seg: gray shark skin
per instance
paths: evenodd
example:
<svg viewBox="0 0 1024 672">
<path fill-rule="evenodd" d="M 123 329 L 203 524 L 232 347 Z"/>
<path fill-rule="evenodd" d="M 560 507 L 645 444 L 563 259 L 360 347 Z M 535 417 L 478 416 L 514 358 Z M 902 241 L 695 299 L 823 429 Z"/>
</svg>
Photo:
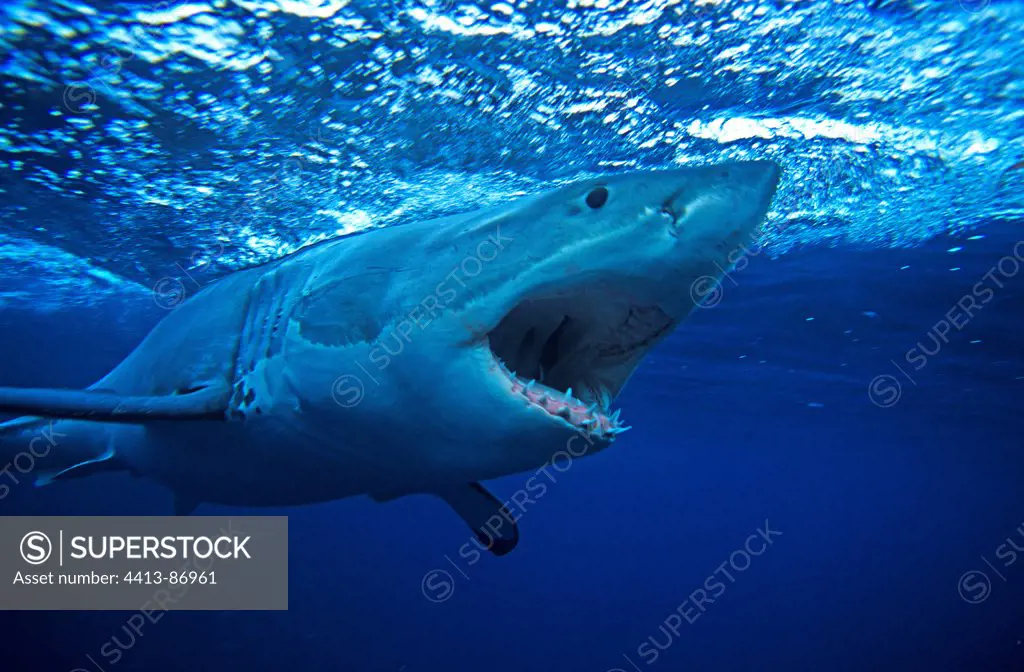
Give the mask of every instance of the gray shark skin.
<svg viewBox="0 0 1024 672">
<path fill-rule="evenodd" d="M 176 493 L 178 513 L 187 513 L 200 502 L 250 506 L 298 505 L 365 494 L 381 501 L 419 492 L 440 495 L 498 555 L 512 549 L 518 537 L 507 510 L 477 482 L 542 467 L 559 451 L 590 455 L 605 449 L 626 429 L 610 407 L 643 357 L 695 307 L 692 286 L 701 278 L 719 278 L 756 238 L 781 174 L 773 162 L 754 161 L 592 178 L 481 211 L 384 228 L 326 242 L 265 265 L 240 271 L 221 279 L 169 313 L 121 364 L 86 391 L 0 389 L 0 411 L 27 414 L 0 427 L 0 455 L 13 455 L 51 422 L 57 443 L 34 473 L 38 485 L 112 469 L 159 481 Z M 494 515 L 505 516 L 504 532 L 495 530 Z"/>
</svg>

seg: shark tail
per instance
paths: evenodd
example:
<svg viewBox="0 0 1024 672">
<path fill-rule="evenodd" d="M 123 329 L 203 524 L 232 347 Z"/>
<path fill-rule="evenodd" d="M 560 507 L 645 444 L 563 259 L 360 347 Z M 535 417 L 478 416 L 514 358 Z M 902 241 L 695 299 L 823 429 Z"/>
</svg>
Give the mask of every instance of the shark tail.
<svg viewBox="0 0 1024 672">
<path fill-rule="evenodd" d="M 0 424 L 0 458 L 9 458 L 19 450 L 26 447 L 30 436 L 46 427 L 47 419 L 35 417 L 20 417 Z"/>
<path fill-rule="evenodd" d="M 45 485 L 56 480 L 117 468 L 118 464 L 110 447 L 110 431 L 108 426 L 75 420 L 64 420 L 27 416 L 0 423 L 0 499 L 4 498 L 12 488 Z"/>
<path fill-rule="evenodd" d="M 104 389 L 73 390 L 65 389 L 0 387 L 0 413 L 21 413 L 25 416 L 0 424 L 0 500 L 5 496 L 10 486 L 28 480 L 39 486 L 58 481 L 128 468 L 117 454 L 114 446 L 119 426 L 173 420 L 226 420 L 229 389 L 223 383 L 197 386 L 174 394 L 149 396 L 127 395 Z"/>
<path fill-rule="evenodd" d="M 51 463 L 52 446 L 46 439 L 47 435 L 53 437 L 47 420 L 34 417 L 22 417 L 0 424 L 0 499 L 4 498 L 12 489 L 21 485 L 26 481 L 31 481 L 33 472 L 41 472 L 40 466 Z"/>
</svg>

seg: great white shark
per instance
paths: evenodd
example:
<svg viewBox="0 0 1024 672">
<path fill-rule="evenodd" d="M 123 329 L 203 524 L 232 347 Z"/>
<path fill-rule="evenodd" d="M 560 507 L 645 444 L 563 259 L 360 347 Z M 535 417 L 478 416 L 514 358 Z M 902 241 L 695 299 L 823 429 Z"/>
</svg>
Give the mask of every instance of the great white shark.
<svg viewBox="0 0 1024 672">
<path fill-rule="evenodd" d="M 643 357 L 695 308 L 694 283 L 720 278 L 754 238 L 775 192 L 781 169 L 771 161 L 750 161 L 584 179 L 545 193 L 466 214 L 382 228 L 321 243 L 278 260 L 225 276 L 170 312 L 123 362 L 87 390 L 0 388 L 0 412 L 26 415 L 0 425 L 0 458 L 24 451 L 42 430 L 57 439 L 36 466 L 36 485 L 108 471 L 124 471 L 162 483 L 175 493 L 177 514 L 187 514 L 202 502 L 249 506 L 299 505 L 365 494 L 380 502 L 421 492 L 443 497 L 495 554 L 504 554 L 517 544 L 518 532 L 506 508 L 478 482 L 545 466 L 557 452 L 592 455 L 611 445 L 626 428 L 612 404 Z"/>
</svg>

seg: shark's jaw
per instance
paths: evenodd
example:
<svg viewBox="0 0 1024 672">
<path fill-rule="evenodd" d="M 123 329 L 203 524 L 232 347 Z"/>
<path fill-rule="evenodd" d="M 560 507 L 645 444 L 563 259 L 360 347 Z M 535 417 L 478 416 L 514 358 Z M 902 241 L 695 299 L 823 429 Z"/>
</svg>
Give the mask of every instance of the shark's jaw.
<svg viewBox="0 0 1024 672">
<path fill-rule="evenodd" d="M 551 421 L 608 441 L 629 429 L 619 418 L 619 411 L 612 412 L 611 403 L 649 349 L 675 326 L 676 321 L 655 305 L 649 305 L 608 284 L 600 283 L 522 299 L 487 335 L 487 347 L 497 364 L 496 375 L 503 376 L 508 393 L 526 405 L 549 416 Z"/>
<path fill-rule="evenodd" d="M 697 281 L 716 280 L 744 254 L 765 216 L 781 172 L 773 162 L 754 161 L 605 177 L 581 181 L 529 200 L 497 217 L 484 218 L 475 229 L 460 221 L 458 234 L 467 235 L 498 223 L 505 227 L 507 248 L 488 268 L 492 279 L 458 317 L 463 325 L 471 325 L 474 358 L 483 357 L 491 387 L 513 410 L 527 411 L 516 419 L 586 433 L 608 442 L 627 429 L 610 407 L 644 356 L 694 309 L 701 295 L 693 290 Z"/>
</svg>

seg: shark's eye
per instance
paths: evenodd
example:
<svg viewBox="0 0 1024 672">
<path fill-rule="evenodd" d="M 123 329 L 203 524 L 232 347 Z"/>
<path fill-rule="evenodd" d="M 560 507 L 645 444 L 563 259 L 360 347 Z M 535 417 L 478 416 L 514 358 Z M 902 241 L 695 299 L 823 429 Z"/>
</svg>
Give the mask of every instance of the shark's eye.
<svg viewBox="0 0 1024 672">
<path fill-rule="evenodd" d="M 593 209 L 599 209 L 607 202 L 609 194 L 607 188 L 600 186 L 593 189 L 586 197 L 585 201 L 588 206 Z"/>
</svg>

